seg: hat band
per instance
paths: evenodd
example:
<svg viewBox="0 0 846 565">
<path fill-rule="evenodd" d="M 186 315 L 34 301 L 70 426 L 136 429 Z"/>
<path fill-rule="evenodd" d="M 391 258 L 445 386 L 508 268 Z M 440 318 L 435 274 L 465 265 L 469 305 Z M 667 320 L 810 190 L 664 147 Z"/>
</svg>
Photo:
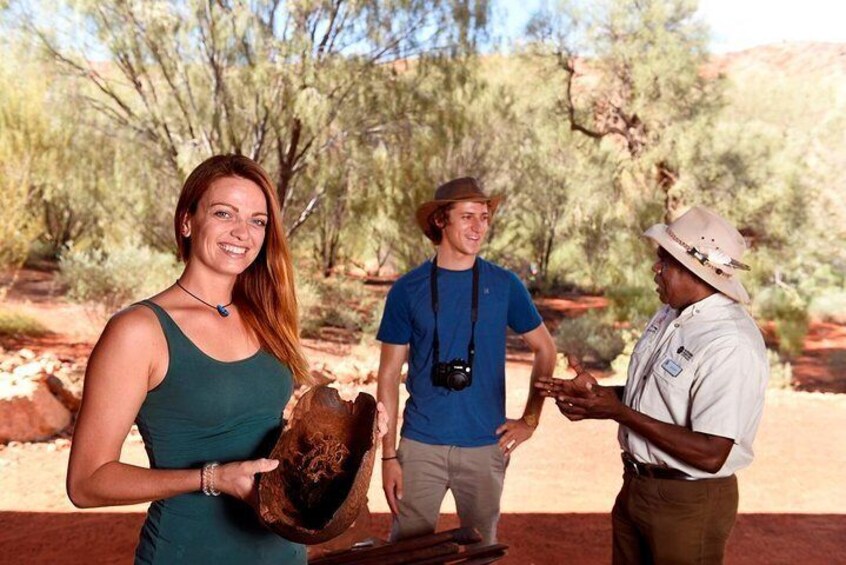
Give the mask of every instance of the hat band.
<svg viewBox="0 0 846 565">
<path fill-rule="evenodd" d="M 688 244 L 682 240 L 667 226 L 666 231 L 671 239 L 685 249 L 687 253 L 693 257 L 702 265 L 708 267 L 719 276 L 729 279 L 733 276 L 733 273 L 727 272 L 725 268 L 745 270 L 750 271 L 749 266 L 733 259 L 718 249 L 706 248 L 700 250 L 695 247 Z"/>
</svg>

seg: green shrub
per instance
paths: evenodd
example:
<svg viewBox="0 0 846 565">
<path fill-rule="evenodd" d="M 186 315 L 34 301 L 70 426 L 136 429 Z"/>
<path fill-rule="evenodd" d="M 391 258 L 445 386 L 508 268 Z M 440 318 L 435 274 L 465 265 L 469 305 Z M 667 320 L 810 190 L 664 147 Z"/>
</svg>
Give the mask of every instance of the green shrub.
<svg viewBox="0 0 846 565">
<path fill-rule="evenodd" d="M 616 358 L 611 362 L 611 369 L 615 377 L 627 378 L 628 368 L 634 348 L 642 333 L 642 329 L 639 327 L 637 328 L 629 328 L 621 330 L 621 334 L 624 344 L 624 348 Z"/>
<path fill-rule="evenodd" d="M 378 315 L 377 301 L 360 281 L 338 277 L 325 278 L 317 276 L 310 278 L 298 276 L 296 284 L 300 308 L 301 332 L 304 337 L 318 337 L 320 328 L 327 326 L 339 328 L 358 333 L 372 330 L 375 315 Z"/>
<path fill-rule="evenodd" d="M 19 183 L 7 177 L 7 163 L 0 163 L 0 208 L 4 211 L 0 220 L 0 239 L 3 243 L 0 247 L 0 267 L 18 268 L 25 260 L 31 243 L 36 236 L 38 224 L 31 209 L 32 204 L 28 196 L 28 188 L 26 183 Z"/>
<path fill-rule="evenodd" d="M 377 301 L 376 305 L 371 310 L 371 312 L 365 324 L 362 329 L 362 332 L 365 338 L 375 341 L 376 336 L 378 332 L 384 312 L 385 304 L 385 299 Z"/>
<path fill-rule="evenodd" d="M 810 319 L 821 322 L 829 322 L 843 325 L 846 324 L 846 291 L 838 290 L 830 290 L 812 298 L 808 311 Z"/>
<path fill-rule="evenodd" d="M 768 384 L 768 388 L 773 389 L 788 389 L 792 388 L 792 364 L 787 360 L 782 361 L 778 353 L 768 348 L 767 354 L 770 370 L 770 376 Z"/>
<path fill-rule="evenodd" d="M 654 313 L 660 304 L 654 289 L 635 286 L 615 286 L 607 289 L 604 294 L 609 301 L 609 308 L 615 321 L 627 323 L 634 327 L 643 327 Z"/>
<path fill-rule="evenodd" d="M 791 357 L 801 354 L 808 329 L 809 318 L 806 305 L 798 293 L 789 287 L 781 286 L 766 287 L 758 293 L 753 304 L 753 308 L 756 312 L 758 317 L 774 323 L 776 335 L 778 339 L 778 349 L 784 355 Z"/>
<path fill-rule="evenodd" d="M 320 313 L 321 296 L 318 286 L 313 280 L 302 275 L 298 269 L 295 280 L 300 322 L 300 332 L 303 337 L 313 338 L 318 337 L 320 328 L 322 324 Z"/>
<path fill-rule="evenodd" d="M 623 351 L 625 344 L 620 330 L 616 328 L 609 313 L 595 310 L 591 310 L 579 318 L 563 320 L 556 333 L 555 337 L 558 350 L 564 353 L 576 355 L 586 363 L 601 368 L 608 368 L 611 362 Z"/>
<path fill-rule="evenodd" d="M 182 268 L 172 254 L 155 251 L 148 247 L 127 242 L 123 245 L 106 250 L 96 249 L 85 251 L 71 250 L 63 255 L 60 262 L 61 278 L 68 287 L 68 297 L 72 300 L 90 305 L 100 314 L 107 317 L 131 303 L 151 295 L 171 285 L 180 275 Z"/>
<path fill-rule="evenodd" d="M 839 261 L 835 258 L 826 257 L 825 260 L 830 262 L 820 264 L 810 270 L 812 272 L 803 272 L 796 284 L 798 290 L 803 297 L 812 297 L 821 296 L 830 293 L 838 294 L 846 291 L 846 264 L 841 260 Z"/>
<path fill-rule="evenodd" d="M 25 337 L 38 337 L 48 333 L 48 329 L 37 320 L 29 316 L 20 313 L 0 309 L 0 336 Z"/>
<path fill-rule="evenodd" d="M 337 277 L 323 278 L 320 285 L 321 303 L 321 325 L 339 328 L 355 332 L 360 331 L 366 323 L 366 296 L 361 282 Z"/>
<path fill-rule="evenodd" d="M 365 316 L 359 311 L 350 307 L 346 307 L 342 304 L 335 304 L 333 303 L 325 308 L 322 320 L 324 326 L 339 328 L 355 332 L 362 330 L 365 324 Z"/>
</svg>

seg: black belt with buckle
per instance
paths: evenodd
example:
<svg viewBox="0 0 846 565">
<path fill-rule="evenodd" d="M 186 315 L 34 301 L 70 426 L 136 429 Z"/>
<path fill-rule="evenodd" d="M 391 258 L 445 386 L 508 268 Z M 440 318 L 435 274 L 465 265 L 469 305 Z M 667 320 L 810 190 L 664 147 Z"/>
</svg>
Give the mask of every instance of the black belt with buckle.
<svg viewBox="0 0 846 565">
<path fill-rule="evenodd" d="M 638 476 L 658 479 L 681 480 L 685 480 L 692 481 L 697 479 L 681 471 L 656 465 L 642 463 L 635 461 L 629 453 L 622 452 L 622 458 L 625 471 L 630 472 Z"/>
</svg>

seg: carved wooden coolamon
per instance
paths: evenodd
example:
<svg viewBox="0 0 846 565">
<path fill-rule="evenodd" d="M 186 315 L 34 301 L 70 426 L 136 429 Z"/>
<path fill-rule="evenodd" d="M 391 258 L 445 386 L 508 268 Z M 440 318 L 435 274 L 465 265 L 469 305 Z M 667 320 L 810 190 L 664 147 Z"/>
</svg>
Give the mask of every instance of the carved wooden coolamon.
<svg viewBox="0 0 846 565">
<path fill-rule="evenodd" d="M 377 440 L 377 415 L 375 399 L 370 394 L 360 393 L 354 402 L 342 400 L 336 389 L 320 386 L 308 391 L 299 401 L 286 428 L 281 434 L 269 457 L 280 460 L 280 465 L 273 471 L 259 475 L 259 513 L 263 522 L 277 534 L 294 542 L 308 544 L 322 543 L 343 533 L 358 516 L 361 505 L 365 502 L 374 462 Z"/>
</svg>

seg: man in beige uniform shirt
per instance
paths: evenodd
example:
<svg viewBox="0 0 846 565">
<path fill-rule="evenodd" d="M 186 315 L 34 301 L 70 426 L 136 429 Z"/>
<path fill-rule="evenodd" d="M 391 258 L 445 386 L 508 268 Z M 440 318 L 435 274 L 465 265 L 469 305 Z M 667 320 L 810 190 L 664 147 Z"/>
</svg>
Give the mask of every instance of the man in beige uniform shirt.
<svg viewBox="0 0 846 565">
<path fill-rule="evenodd" d="M 624 481 L 612 512 L 614 563 L 722 563 L 728 537 L 736 518 L 738 494 L 735 472 L 749 465 L 753 458 L 752 445 L 761 417 L 769 371 L 764 342 L 755 323 L 742 304 L 750 300 L 738 277 L 738 272 L 749 268 L 740 261 L 746 245 L 740 233 L 724 219 L 705 208 L 694 207 L 670 225 L 656 224 L 643 234 L 657 243 L 657 260 L 653 266 L 658 294 L 665 306 L 653 317 L 633 351 L 625 387 L 603 387 L 573 359 L 576 379 L 568 381 L 556 380 L 538 383 L 545 395 L 554 397 L 561 412 L 570 419 L 612 419 L 620 423 L 618 438 L 623 451 Z"/>
</svg>

